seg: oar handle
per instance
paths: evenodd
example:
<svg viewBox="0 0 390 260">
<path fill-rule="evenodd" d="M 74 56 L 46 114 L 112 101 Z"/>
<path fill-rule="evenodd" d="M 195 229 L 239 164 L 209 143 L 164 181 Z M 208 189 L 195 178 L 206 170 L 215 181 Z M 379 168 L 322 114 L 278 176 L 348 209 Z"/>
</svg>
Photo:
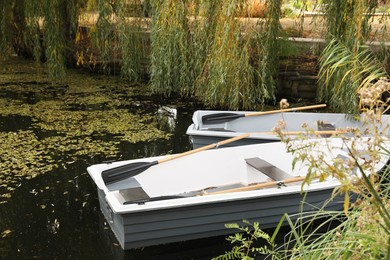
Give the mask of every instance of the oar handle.
<svg viewBox="0 0 390 260">
<path fill-rule="evenodd" d="M 245 117 L 250 116 L 255 116 L 271 114 L 284 112 L 288 112 L 306 110 L 320 108 L 326 107 L 328 105 L 324 104 L 317 104 L 319 105 L 304 106 L 300 107 L 283 109 L 277 110 L 266 111 L 250 113 L 249 114 L 245 114 Z"/>
<path fill-rule="evenodd" d="M 258 189 L 271 187 L 277 185 L 290 183 L 295 182 L 303 181 L 306 177 L 304 176 L 297 176 L 299 177 L 295 177 L 283 180 L 284 181 L 276 181 L 263 183 L 247 186 L 238 188 L 230 189 L 219 191 L 207 193 L 203 194 L 205 195 L 212 195 L 229 193 L 238 192 L 255 190 Z"/>
<path fill-rule="evenodd" d="M 216 148 L 223 145 L 243 139 L 250 136 L 250 133 L 246 133 L 241 135 L 240 135 L 226 140 L 211 144 L 192 150 L 179 154 L 166 157 L 159 160 L 158 159 L 158 163 L 162 163 L 165 162 L 179 158 L 186 156 L 203 151 L 210 149 Z"/>
</svg>

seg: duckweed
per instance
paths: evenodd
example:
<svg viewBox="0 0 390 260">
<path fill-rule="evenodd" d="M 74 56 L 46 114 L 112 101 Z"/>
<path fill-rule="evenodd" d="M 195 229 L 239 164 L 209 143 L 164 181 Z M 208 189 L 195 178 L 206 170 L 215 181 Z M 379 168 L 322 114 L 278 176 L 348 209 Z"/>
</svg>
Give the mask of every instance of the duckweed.
<svg viewBox="0 0 390 260">
<path fill-rule="evenodd" d="M 156 106 L 151 101 L 135 101 L 134 95 L 140 95 L 145 94 L 140 86 L 131 86 L 113 77 L 68 72 L 67 78 L 62 82 L 49 83 L 44 75 L 36 73 L 36 69 L 27 63 L 19 66 L 13 64 L 5 70 L 0 70 L 0 90 L 11 94 L 0 96 L 0 114 L 4 119 L 8 116 L 21 116 L 31 118 L 31 124 L 23 130 L 8 132 L 0 129 L 1 148 L 0 167 L 0 203 L 6 202 L 12 194 L 24 181 L 53 171 L 64 166 L 67 162 L 97 156 L 116 158 L 119 154 L 119 146 L 123 141 L 133 143 L 157 140 L 170 138 L 170 134 L 157 128 L 157 121 L 153 109 L 143 110 L 144 106 Z"/>
</svg>

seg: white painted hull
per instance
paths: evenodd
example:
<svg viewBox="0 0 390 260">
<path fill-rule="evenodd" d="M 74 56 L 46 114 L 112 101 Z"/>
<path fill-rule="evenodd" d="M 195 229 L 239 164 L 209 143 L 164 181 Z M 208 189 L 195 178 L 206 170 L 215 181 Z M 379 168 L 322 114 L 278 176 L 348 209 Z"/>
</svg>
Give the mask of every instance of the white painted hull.
<svg viewBox="0 0 390 260">
<path fill-rule="evenodd" d="M 122 165 L 142 161 L 155 161 L 158 157 L 105 164 L 93 165 L 88 168 L 88 172 L 97 185 L 101 209 L 122 247 L 126 249 L 215 236 L 226 234 L 234 231 L 225 228 L 224 223 L 240 222 L 244 219 L 260 222 L 262 228 L 275 227 L 284 213 L 291 215 L 299 213 L 304 196 L 301 192 L 301 183 L 293 183 L 286 186 L 266 188 L 257 190 L 200 196 L 194 196 L 171 199 L 125 204 L 130 199 L 123 196 L 123 191 L 109 191 L 102 180 L 101 174 L 103 170 Z M 210 187 L 225 187 L 229 185 L 238 184 L 245 186 L 255 183 L 270 181 L 268 177 L 245 162 L 247 158 L 259 157 L 276 166 L 293 177 L 298 176 L 305 176 L 307 167 L 303 165 L 292 168 L 292 155 L 286 152 L 285 144 L 278 142 L 206 151 L 156 165 L 134 177 L 148 196 L 152 198 L 180 194 L 190 194 L 195 191 L 206 190 L 209 194 L 214 190 Z M 332 178 L 324 182 L 313 181 L 310 186 L 304 188 L 308 193 L 303 207 L 306 212 L 323 206 L 330 197 L 333 190 L 339 183 Z M 333 149 L 326 154 L 330 159 L 339 155 L 348 156 L 347 152 L 340 139 L 324 139 L 320 142 L 332 142 Z M 342 209 L 343 204 L 340 198 L 336 198 L 327 204 L 327 209 L 336 210 Z M 382 162 L 376 166 L 380 169 L 388 161 L 385 157 Z M 130 178 L 119 183 L 125 187 L 130 182 Z M 323 151 L 324 145 L 317 148 Z M 128 187 L 130 191 L 136 188 Z"/>
<path fill-rule="evenodd" d="M 244 133 L 254 133 L 249 137 L 233 143 L 227 144 L 226 147 L 231 146 L 237 146 L 260 143 L 275 142 L 280 141 L 279 137 L 275 135 L 263 134 L 256 134 L 256 132 L 268 132 L 273 130 L 280 120 L 284 120 L 287 126 L 286 131 L 302 131 L 306 130 L 301 126 L 305 123 L 311 128 L 315 130 L 324 130 L 317 126 L 317 122 L 320 121 L 330 124 L 337 129 L 349 127 L 356 127 L 360 129 L 365 129 L 362 124 L 363 120 L 357 120 L 345 114 L 333 113 L 306 113 L 300 112 L 278 113 L 259 116 L 255 116 L 243 117 L 223 123 L 207 124 L 202 124 L 202 117 L 206 115 L 222 113 L 227 111 L 198 110 L 193 114 L 193 123 L 187 128 L 187 135 L 189 135 L 194 149 L 213 143 L 240 135 Z M 385 127 L 390 123 L 390 119 L 389 115 L 382 115 L 382 121 Z M 233 114 L 248 114 L 252 112 L 240 111 L 234 111 Z"/>
</svg>

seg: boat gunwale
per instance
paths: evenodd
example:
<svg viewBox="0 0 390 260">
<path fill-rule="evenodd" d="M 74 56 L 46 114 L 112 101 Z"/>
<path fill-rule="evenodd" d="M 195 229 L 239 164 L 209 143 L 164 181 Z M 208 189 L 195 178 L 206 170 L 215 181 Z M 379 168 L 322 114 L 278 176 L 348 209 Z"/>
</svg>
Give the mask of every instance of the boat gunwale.
<svg viewBox="0 0 390 260">
<path fill-rule="evenodd" d="M 119 202 L 117 195 L 118 191 L 107 192 L 105 198 L 114 213 L 119 214 L 135 213 L 139 212 L 154 211 L 165 209 L 180 208 L 186 206 L 192 206 L 235 201 L 253 199 L 259 199 L 279 195 L 301 194 L 303 199 L 306 193 L 327 190 L 332 190 L 340 184 L 336 179 L 334 179 L 324 182 L 312 182 L 310 186 L 303 190 L 301 188 L 301 182 L 294 185 L 290 185 L 286 187 L 275 187 L 256 190 L 235 192 L 233 193 L 218 194 L 205 196 L 198 196 L 156 201 L 152 201 L 141 204 L 128 204 L 124 205 Z M 275 192 L 270 193 L 270 189 Z"/>
</svg>

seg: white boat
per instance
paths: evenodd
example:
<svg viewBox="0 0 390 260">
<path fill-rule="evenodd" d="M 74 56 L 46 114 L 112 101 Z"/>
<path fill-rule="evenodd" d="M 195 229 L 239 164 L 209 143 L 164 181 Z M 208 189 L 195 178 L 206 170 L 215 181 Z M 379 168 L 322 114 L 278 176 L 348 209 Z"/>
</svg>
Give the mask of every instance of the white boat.
<svg viewBox="0 0 390 260">
<path fill-rule="evenodd" d="M 302 131 L 306 131 L 302 127 L 305 123 L 310 128 L 314 130 L 331 130 L 344 129 L 350 127 L 355 127 L 362 130 L 365 129 L 364 123 L 364 116 L 354 117 L 350 115 L 339 113 L 308 113 L 304 112 L 282 113 L 273 113 L 256 116 L 249 116 L 259 112 L 253 112 L 237 111 L 233 112 L 206 110 L 198 110 L 193 115 L 193 122 L 188 128 L 186 133 L 190 138 L 194 149 L 229 138 L 235 137 L 245 133 L 252 133 L 250 137 L 230 144 L 225 146 L 237 146 L 250 144 L 281 141 L 277 135 L 270 133 L 277 125 L 280 120 L 284 121 L 286 125 L 285 131 L 291 132 Z M 383 129 L 390 123 L 389 119 L 389 115 L 382 115 Z M 203 120 L 209 116 L 223 120 Z M 230 118 L 228 114 L 242 116 Z M 264 113 L 269 113 L 269 110 Z M 225 118 L 223 115 L 227 115 Z"/>
<path fill-rule="evenodd" d="M 311 211 L 322 207 L 331 196 L 333 189 L 340 184 L 336 179 L 329 178 L 322 182 L 314 179 L 309 186 L 303 186 L 308 193 L 306 197 L 301 191 L 302 180 L 306 175 L 308 167 L 303 164 L 292 169 L 293 154 L 286 152 L 285 144 L 280 142 L 269 143 L 204 151 L 158 164 L 153 163 L 163 157 L 155 157 L 88 166 L 88 172 L 97 186 L 100 208 L 123 249 L 127 249 L 216 236 L 228 234 L 235 231 L 224 227 L 226 223 L 240 223 L 244 219 L 254 222 L 259 222 L 261 228 L 270 228 L 276 226 L 284 213 L 291 215 L 298 213 L 302 207 L 304 211 Z M 346 145 L 340 138 L 324 138 L 320 140 L 314 139 L 305 142 L 318 142 L 317 147 L 311 150 L 312 155 L 321 153 L 330 161 L 335 158 L 350 159 Z M 134 176 L 107 184 L 101 175 L 127 165 L 141 164 L 145 162 L 153 164 Z M 343 210 L 343 198 L 337 197 L 326 204 L 327 210 Z M 389 159 L 385 156 L 375 166 L 375 170 L 381 169 Z M 359 175 L 359 171 L 354 170 L 353 174 Z M 330 150 L 324 148 L 331 146 Z"/>
</svg>

